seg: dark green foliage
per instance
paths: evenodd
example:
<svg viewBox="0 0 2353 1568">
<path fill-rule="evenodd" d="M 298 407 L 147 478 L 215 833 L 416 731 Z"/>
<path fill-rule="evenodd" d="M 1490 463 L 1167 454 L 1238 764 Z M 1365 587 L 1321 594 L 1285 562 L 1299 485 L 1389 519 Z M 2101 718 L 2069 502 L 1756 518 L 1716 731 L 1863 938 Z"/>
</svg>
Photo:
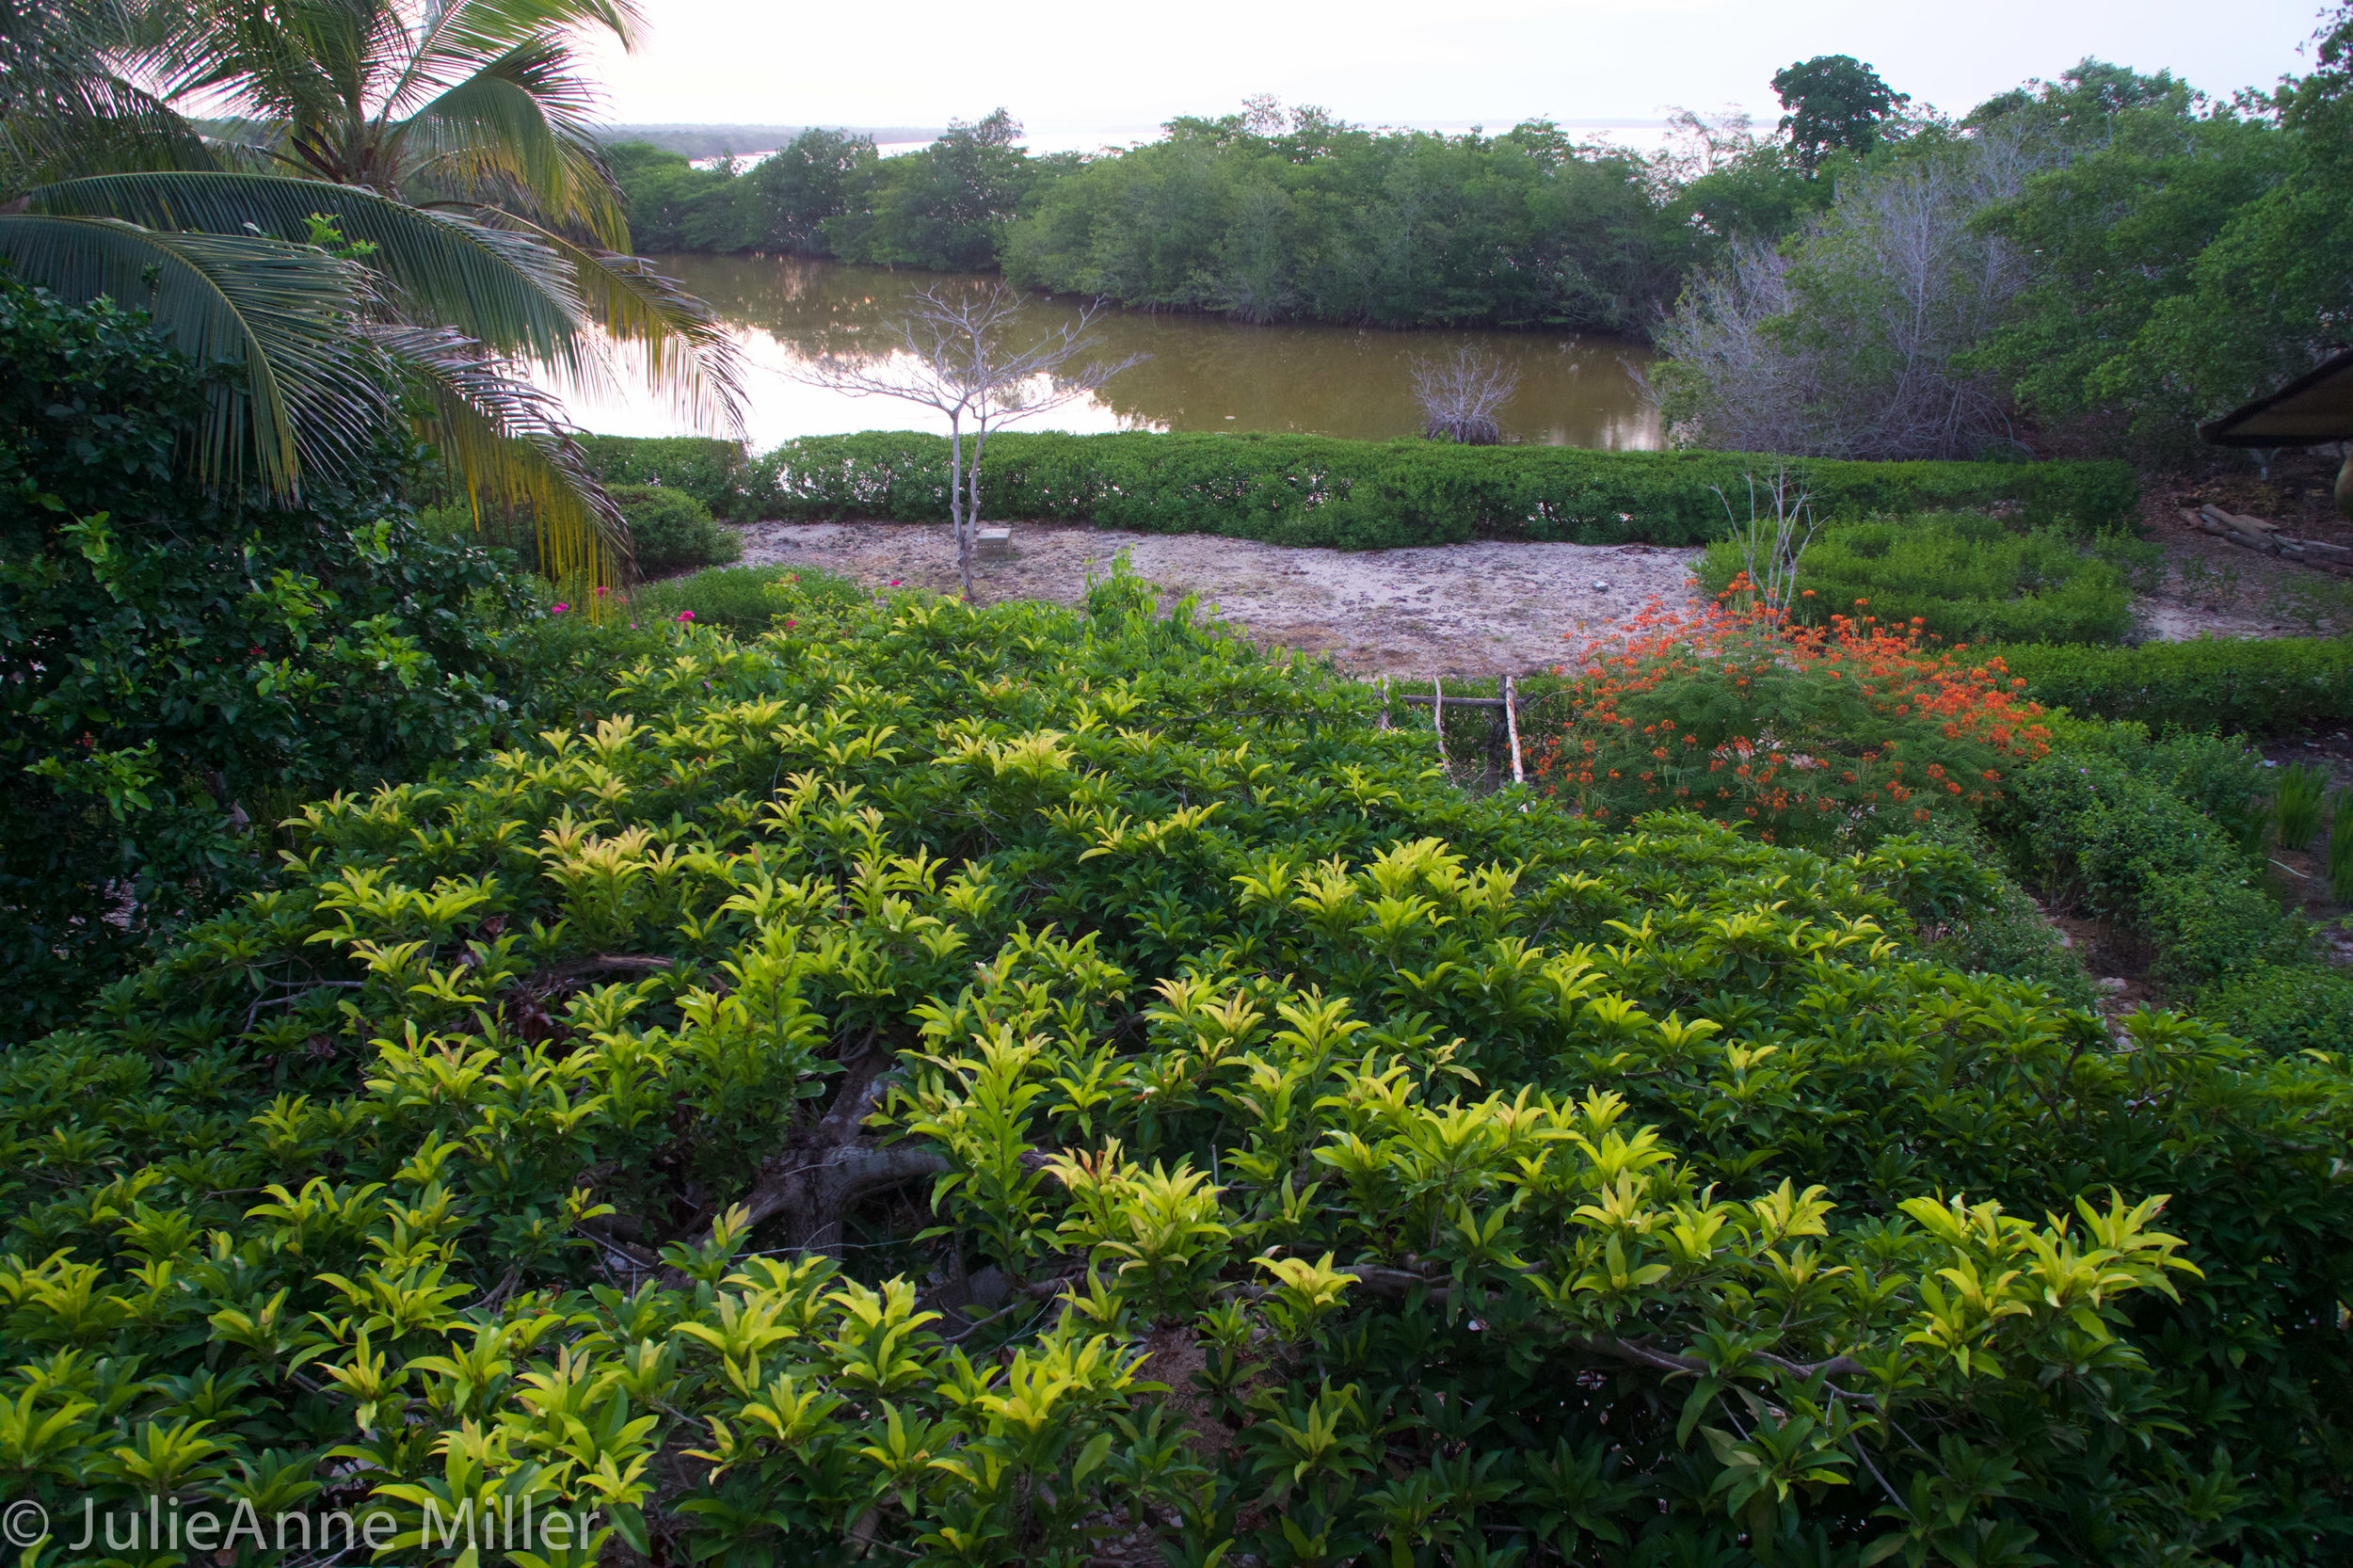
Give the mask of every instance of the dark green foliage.
<svg viewBox="0 0 2353 1568">
<path fill-rule="evenodd" d="M 2353 638 L 2211 639 L 2184 642 L 2152 643 L 2130 648 L 2011 646 L 1996 649 L 2031 697 L 2048 707 L 2065 707 L 2078 714 L 2198 730 L 2269 734 L 2353 720 Z"/>
<path fill-rule="evenodd" d="M 1828 207 L 1833 197 L 1838 176 L 1859 161 L 1842 152 L 1809 167 L 1786 145 L 1768 140 L 1743 151 L 1711 170 L 1689 180 L 1675 193 L 1672 209 L 1701 225 L 1710 235 L 1776 244 Z"/>
<path fill-rule="evenodd" d="M 2273 779 L 2272 819 L 2278 844 L 2283 849 L 2303 850 L 2320 827 L 2324 801 L 2331 776 L 2329 770 L 2318 763 L 2303 762 L 2278 769 Z"/>
<path fill-rule="evenodd" d="M 76 1030 L 0 1056 L 0 1203 L 10 1362 L 0 1394 L 41 1436 L 0 1460 L 10 1496 L 137 1507 L 142 1452 L 234 1400 L 177 1484 L 207 1496 L 288 1487 L 296 1509 L 387 1508 L 415 1528 L 425 1498 L 478 1489 L 582 1510 L 647 1560 L 841 1564 L 864 1557 L 1077 1568 L 1098 1551 L 1087 1516 L 1167 1542 L 1178 1561 L 1379 1560 L 1638 1564 L 1892 1560 L 2138 1564 L 2163 1549 L 2316 1568 L 2345 1555 L 2351 1197 L 2333 1163 L 2353 1126 L 2343 1056 L 2273 1060 L 2163 1014 L 2128 1020 L 2129 1044 L 2034 987 L 1920 961 L 1904 906 L 1924 887 L 1972 898 L 1968 856 L 1913 840 L 1829 861 L 1676 816 L 1594 835 L 1538 801 L 1465 799 L 1429 776 L 1415 738 L 1373 731 L 1362 687 L 1258 651 L 1112 579 L 1072 612 L 902 600 L 848 613 L 837 636 L 739 646 L 697 631 L 617 679 L 603 722 L 485 759 L 447 779 L 311 809 L 285 886 L 212 922 Z M 1213 1447 L 1172 1441 L 1181 1416 L 1137 1385 L 1200 1350 L 1187 1420 L 1222 1429 Z M 810 1169 L 861 1173 L 863 1201 L 818 1202 Z M 2161 1224 L 2203 1273 L 2162 1275 Z"/>
<path fill-rule="evenodd" d="M 1641 331 L 1673 297 L 1697 236 L 1656 198 L 1649 168 L 1619 148 L 1579 146 L 1550 122 L 1531 121 L 1499 136 L 1367 131 L 1301 110 L 1285 126 L 1259 116 L 1175 121 L 1168 138 L 1090 164 L 1046 188 L 1012 232 L 1003 263 L 1011 281 L 1054 292 L 1100 296 L 1126 305 L 1223 312 L 1248 322 L 1303 318 L 1393 325 L 1484 324 Z"/>
<path fill-rule="evenodd" d="M 825 255 L 833 253 L 824 226 L 847 213 L 871 175 L 877 155 L 871 138 L 811 128 L 769 156 L 742 177 L 737 195 L 743 217 L 739 239 L 751 249 L 771 253 Z"/>
<path fill-rule="evenodd" d="M 728 564 L 741 558 L 742 546 L 733 530 L 716 521 L 708 507 L 691 493 L 664 485 L 618 485 L 606 487 L 628 527 L 639 573 L 661 574 L 695 567 Z"/>
<path fill-rule="evenodd" d="M 641 143 L 621 143 L 609 152 L 627 201 L 633 243 L 645 250 L 759 251 L 832 256 L 847 261 L 951 271 L 993 270 L 1009 227 L 1032 191 L 1063 171 L 1072 160 L 1031 157 L 1017 143 L 1020 126 L 1001 108 L 974 124 L 956 123 L 928 147 L 911 154 L 881 159 L 871 139 L 813 127 L 748 169 L 729 161 L 697 170 L 685 156 Z"/>
<path fill-rule="evenodd" d="M 2341 904 L 2353 904 L 2353 791 L 2339 789 L 2331 798 L 2329 830 L 2325 851 L 2325 866 L 2332 898 Z"/>
<path fill-rule="evenodd" d="M 2277 1055 L 2304 1051 L 2341 1052 L 2353 1038 L 2353 974 L 2314 966 L 2260 968 L 2199 993 L 2195 1008 L 2199 1016 Z"/>
<path fill-rule="evenodd" d="M 173 458 L 217 384 L 165 350 L 141 319 L 102 304 L 82 310 L 0 280 L 0 654 L 7 810 L 0 817 L 0 1015 L 12 1029 L 68 1016 L 90 988 L 183 923 L 261 879 L 276 818 L 298 799 L 417 773 L 511 721 L 496 687 L 497 644 L 479 614 L 521 606 L 524 593 L 481 551 L 426 536 L 400 503 L 410 455 L 384 450 L 338 482 L 313 481 L 300 511 L 277 508 L 257 492 L 220 498 L 186 480 Z"/>
<path fill-rule="evenodd" d="M 852 581 L 817 568 L 761 566 L 719 568 L 637 587 L 628 595 L 629 616 L 642 624 L 690 616 L 694 624 L 719 626 L 750 635 L 769 631 L 772 622 L 797 621 L 792 630 L 812 631 L 868 596 Z"/>
<path fill-rule="evenodd" d="M 697 170 L 686 156 L 640 142 L 628 142 L 605 148 L 605 155 L 626 201 L 632 244 L 643 252 L 657 253 L 682 250 L 727 252 L 749 248 L 749 227 L 743 209 L 748 189 L 731 167 Z"/>
<path fill-rule="evenodd" d="M 904 156 L 860 162 L 837 190 L 840 211 L 819 225 L 830 252 L 845 261 L 950 271 L 983 271 L 998 265 L 1007 232 L 1032 185 L 1062 165 L 1054 160 L 1032 160 L 1017 143 L 1022 127 L 1001 107 L 972 125 L 956 122 L 926 149 Z"/>
<path fill-rule="evenodd" d="M 1771 458 L 1720 453 L 1608 453 L 1551 447 L 1475 448 L 1422 441 L 1362 442 L 1317 437 L 1123 433 L 1091 436 L 1011 431 L 992 438 L 982 461 L 983 490 L 992 515 L 1095 523 L 1148 532 L 1207 532 L 1285 544 L 1366 549 L 1492 537 L 1681 545 L 1705 542 L 1723 533 L 1725 513 L 1716 490 L 1739 493 L 1746 474 L 1770 470 Z M 2029 522 L 2068 520 L 2084 531 L 2121 522 L 2137 504 L 2137 480 L 2122 463 L 1871 463 L 1823 461 L 1803 465 L 1802 478 L 1819 509 L 1833 517 L 2019 502 Z M 768 483 L 754 491 L 762 517 L 945 520 L 948 440 L 899 431 L 792 440 L 759 460 Z"/>
<path fill-rule="evenodd" d="M 1815 536 L 1798 571 L 1802 589 L 1791 611 L 1801 624 L 1823 625 L 1832 615 L 1868 615 L 1898 628 L 1919 620 L 1926 634 L 1949 642 L 2117 643 L 2132 632 L 2134 593 L 2163 568 L 2158 549 L 2112 532 L 2089 538 L 2062 527 L 2017 528 L 2001 519 L 1977 515 L 1930 515 L 1835 525 Z M 1710 548 L 1699 566 L 1702 584 L 1710 594 L 1721 592 L 1744 568 L 1737 546 L 1722 540 Z"/>
<path fill-rule="evenodd" d="M 694 169 L 683 157 L 639 144 L 611 150 L 629 200 L 634 242 L 644 249 L 787 252 L 940 270 L 1004 270 L 1017 284 L 1142 306 L 1221 311 L 1252 321 L 1297 318 L 1406 325 L 1486 323 L 1641 331 L 1673 293 L 1695 242 L 1689 207 L 1662 204 L 1646 164 L 1615 148 L 1579 146 L 1549 122 L 1529 122 L 1501 136 L 1368 132 L 1303 109 L 1280 123 L 1241 116 L 1174 121 L 1168 139 L 1094 160 L 1030 156 L 1014 141 L 1019 128 L 1001 109 L 973 126 L 955 126 L 923 152 L 884 160 L 865 139 L 811 130 L 754 168 Z M 1749 199 L 1714 186 L 1708 212 L 1720 224 Z"/>
<path fill-rule="evenodd" d="M 2262 885 L 2261 843 L 2267 806 L 2261 758 L 2237 744 L 2187 734 L 2153 743 L 2139 725 L 2060 725 L 2051 756 L 2014 771 L 1991 825 L 2023 876 L 2055 905 L 2111 918 L 2142 936 L 2153 951 L 2151 974 L 2166 984 L 2185 989 L 2308 956 L 2312 934 L 2300 918 L 2287 913 Z"/>
<path fill-rule="evenodd" d="M 1801 160 L 1810 168 L 1831 150 L 1867 153 L 1880 142 L 1881 127 L 1910 101 L 1909 95 L 1894 92 L 1870 66 L 1849 55 L 1818 56 L 1776 72 L 1770 84 L 1785 111 L 1779 127 Z"/>
<path fill-rule="evenodd" d="M 744 488 L 752 474 L 743 442 L 715 438 L 698 437 L 638 438 L 589 435 L 578 438 L 587 468 L 602 485 L 658 485 L 692 496 L 715 517 L 740 521 L 758 520 L 758 500 Z"/>
<path fill-rule="evenodd" d="M 2189 441 L 2191 423 L 2240 402 L 2266 376 L 2304 368 L 2301 362 L 2266 355 L 2259 363 L 2215 364 L 2210 347 L 2185 355 L 2181 335 L 2217 309 L 2243 310 L 2243 301 L 2201 301 L 2213 263 L 2204 259 L 2228 232 L 2223 252 L 2245 248 L 2249 222 L 2295 165 L 2295 141 L 2273 125 L 2223 112 L 2202 117 L 2185 88 L 2106 116 L 2107 137 L 2029 182 L 2025 193 L 1988 211 L 1987 226 L 2036 257 L 2035 282 L 1979 354 L 1979 362 L 2001 370 L 2028 412 L 2047 422 L 2119 421 L 2142 442 L 2179 451 Z M 2000 123 L 2042 122 L 2087 88 L 2046 89 L 2052 100 L 1993 119 Z M 2253 275 L 2276 286 L 2284 257 L 2257 262 Z M 2053 135 L 2080 135 L 2070 122 Z"/>
</svg>

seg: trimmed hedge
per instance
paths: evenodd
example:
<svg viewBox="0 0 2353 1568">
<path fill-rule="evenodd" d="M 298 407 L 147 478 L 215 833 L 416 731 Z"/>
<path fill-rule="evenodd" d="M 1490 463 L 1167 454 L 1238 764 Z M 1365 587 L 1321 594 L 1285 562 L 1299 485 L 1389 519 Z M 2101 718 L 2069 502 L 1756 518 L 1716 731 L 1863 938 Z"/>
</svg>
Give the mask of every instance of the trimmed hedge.
<svg viewBox="0 0 2353 1568">
<path fill-rule="evenodd" d="M 608 493 L 619 508 L 633 543 L 637 568 L 644 573 L 659 573 L 689 568 L 729 564 L 741 558 L 743 547 L 733 531 L 716 520 L 706 504 L 678 486 L 610 485 Z"/>
<path fill-rule="evenodd" d="M 1721 535 L 1726 514 L 1712 486 L 1745 506 L 1746 474 L 1768 471 L 1777 458 L 1723 453 L 1608 453 L 1559 447 L 1465 447 L 1413 440 L 1382 443 L 1288 435 L 1011 432 L 991 437 L 983 464 L 984 503 L 991 516 L 1086 522 L 1154 533 L 1206 532 L 1283 544 L 1363 549 L 1493 538 L 1689 545 Z M 722 518 L 872 519 L 934 522 L 947 518 L 947 440 L 905 431 L 801 438 L 748 464 L 734 442 L 696 438 L 584 437 L 590 463 L 607 483 L 657 483 L 687 490 Z M 2016 504 L 2031 523 L 2066 521 L 2085 531 L 2127 523 L 2137 510 L 2137 480 L 2124 463 L 1873 463 L 1820 460 L 1797 466 L 1825 518 Z"/>
<path fill-rule="evenodd" d="M 1753 455 L 1691 452 L 1610 453 L 1562 447 L 1470 447 L 1409 440 L 1382 443 L 1293 435 L 1010 432 L 991 438 L 983 463 L 984 504 L 991 516 L 1096 523 L 1144 532 L 1221 534 L 1280 544 L 1365 549 L 1493 538 L 1674 545 L 1703 544 L 1723 533 L 1726 512 L 1712 486 L 1745 506 L 1747 474 L 1768 472 L 1778 459 Z M 2138 505 L 2137 479 L 2124 463 L 1875 463 L 1820 460 L 1797 466 L 1826 518 L 2016 503 L 2031 522 L 2067 520 L 2086 530 L 2127 522 Z M 767 517 L 945 520 L 948 444 L 943 437 L 904 432 L 871 432 L 792 440 L 760 459 Z"/>
<path fill-rule="evenodd" d="M 2139 934 L 2153 949 L 2151 975 L 2169 988 L 2183 992 L 2276 966 L 2299 966 L 2313 956 L 2309 925 L 2281 907 L 2261 885 L 2261 767 L 2257 757 L 2234 742 L 2185 734 L 2153 742 L 2143 725 L 2062 722 L 2054 725 L 2054 749 L 2048 756 L 2011 774 L 2005 800 L 1988 816 L 1993 837 L 2009 849 L 2015 872 L 2056 904 L 2113 918 Z"/>
<path fill-rule="evenodd" d="M 2311 965 L 2260 968 L 2202 992 L 2197 999 L 2196 1014 L 2275 1054 L 2284 1055 L 2305 1050 L 2340 1051 L 2353 1035 L 2353 975 Z"/>
<path fill-rule="evenodd" d="M 1865 614 L 1891 627 L 1918 623 L 1929 635 L 1951 642 L 2118 644 L 2132 631 L 2135 584 L 2163 574 L 2159 547 L 2112 530 L 2088 540 L 2066 527 L 2013 528 L 2008 520 L 1974 513 L 1931 514 L 1894 520 L 1870 520 L 1825 528 L 1815 536 L 1803 559 L 1799 580 L 1806 591 L 1790 606 L 1798 621 L 1817 627 L 1867 600 Z M 1721 593 L 1744 568 L 1737 542 L 1724 537 L 1709 547 L 1696 568 L 1701 585 L 1709 594 Z"/>
<path fill-rule="evenodd" d="M 2202 639 L 2121 648 L 2018 645 L 1986 651 L 1997 652 L 2037 702 L 2090 716 L 2221 732 L 2273 733 L 2353 718 L 2353 637 L 2252 640 Z"/>
<path fill-rule="evenodd" d="M 715 518 L 756 521 L 759 489 L 746 484 L 753 472 L 744 443 L 721 439 L 697 437 L 647 438 L 591 435 L 578 438 L 587 466 L 600 482 L 607 486 L 656 485 L 683 492 L 703 504 Z"/>
</svg>

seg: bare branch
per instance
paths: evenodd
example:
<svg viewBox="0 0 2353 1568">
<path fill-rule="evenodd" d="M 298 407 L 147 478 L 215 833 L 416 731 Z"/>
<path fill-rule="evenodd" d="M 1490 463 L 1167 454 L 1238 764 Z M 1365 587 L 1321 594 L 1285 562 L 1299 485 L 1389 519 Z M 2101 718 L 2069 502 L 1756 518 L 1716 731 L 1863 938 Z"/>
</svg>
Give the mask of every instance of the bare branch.
<svg viewBox="0 0 2353 1568">
<path fill-rule="evenodd" d="M 1417 355 L 1410 363 L 1411 383 L 1423 413 L 1426 438 L 1479 445 L 1499 444 L 1502 433 L 1494 414 L 1515 392 L 1520 374 L 1497 356 L 1468 344 L 1460 344 L 1449 355 L 1433 359 Z"/>
<path fill-rule="evenodd" d="M 1035 332 L 1027 332 L 1023 296 L 1000 284 L 971 291 L 934 288 L 921 291 L 886 334 L 886 346 L 867 354 L 826 354 L 794 374 L 798 380 L 853 396 L 888 396 L 932 408 L 948 419 L 951 448 L 949 504 L 964 592 L 972 599 L 972 550 L 980 515 L 979 461 L 989 434 L 1007 424 L 1042 414 L 1093 394 L 1106 380 L 1149 357 L 1093 358 L 1099 341 L 1088 330 L 1100 307 L 1085 306 L 1074 319 Z"/>
</svg>

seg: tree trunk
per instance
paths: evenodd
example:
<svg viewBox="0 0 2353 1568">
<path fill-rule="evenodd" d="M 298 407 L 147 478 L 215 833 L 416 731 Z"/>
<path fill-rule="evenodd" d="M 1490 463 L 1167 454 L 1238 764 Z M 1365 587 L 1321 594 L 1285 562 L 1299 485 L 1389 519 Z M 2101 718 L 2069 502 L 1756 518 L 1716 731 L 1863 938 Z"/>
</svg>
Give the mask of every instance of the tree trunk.
<svg viewBox="0 0 2353 1568">
<path fill-rule="evenodd" d="M 951 414 L 952 458 L 950 492 L 951 519 L 963 593 L 968 604 L 974 600 L 971 564 L 971 522 L 968 513 L 960 420 Z"/>
</svg>

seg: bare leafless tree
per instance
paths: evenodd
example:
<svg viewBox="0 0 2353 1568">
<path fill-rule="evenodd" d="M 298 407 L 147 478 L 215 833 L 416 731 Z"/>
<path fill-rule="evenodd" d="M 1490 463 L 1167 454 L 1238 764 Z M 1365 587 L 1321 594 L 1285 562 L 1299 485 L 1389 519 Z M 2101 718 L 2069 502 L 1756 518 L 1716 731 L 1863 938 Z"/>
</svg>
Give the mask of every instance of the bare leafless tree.
<svg viewBox="0 0 2353 1568">
<path fill-rule="evenodd" d="M 1424 415 L 1425 436 L 1433 440 L 1449 440 L 1465 444 L 1498 444 L 1502 434 L 1495 414 L 1517 388 L 1519 373 L 1497 356 L 1468 344 L 1458 344 L 1450 354 L 1434 358 L 1416 356 L 1410 365 L 1412 387 Z"/>
<path fill-rule="evenodd" d="M 1099 344 L 1088 329 L 1097 307 L 1080 309 L 1075 320 L 1036 331 L 1027 330 L 1023 296 L 1000 284 L 971 291 L 931 288 L 915 295 L 905 313 L 885 332 L 885 346 L 873 352 L 824 354 L 794 374 L 808 383 L 856 396 L 884 395 L 931 408 L 947 417 L 951 442 L 949 502 L 960 579 L 968 601 L 974 596 L 972 565 L 980 517 L 980 459 L 988 436 L 1009 424 L 1052 410 L 1091 394 L 1112 376 L 1149 357 L 1138 354 L 1113 360 L 1089 358 Z"/>
<path fill-rule="evenodd" d="M 1651 376 L 1679 438 L 1721 449 L 1869 458 L 1965 457 L 2012 440 L 2008 399 L 2000 378 L 1972 365 L 1967 355 L 1996 328 L 2029 279 L 2028 257 L 1973 219 L 1991 203 L 2015 194 L 2045 155 L 1996 128 L 1936 155 L 1841 182 L 1833 209 L 1789 244 L 1737 244 L 1719 265 L 1698 273 L 1655 338 L 1669 357 Z"/>
<path fill-rule="evenodd" d="M 1735 104 L 1711 114 L 1679 106 L 1670 115 L 1662 147 L 1652 162 L 1663 183 L 1676 186 L 1730 166 L 1760 146 L 1751 115 Z"/>
<path fill-rule="evenodd" d="M 1715 490 L 1731 524 L 1731 537 L 1741 556 L 1749 599 L 1776 617 L 1786 616 L 1797 595 L 1798 566 L 1817 529 L 1808 489 L 1783 467 L 1777 467 L 1769 478 L 1761 480 L 1753 472 L 1745 473 L 1749 517 L 1743 522 L 1721 489 Z"/>
</svg>

